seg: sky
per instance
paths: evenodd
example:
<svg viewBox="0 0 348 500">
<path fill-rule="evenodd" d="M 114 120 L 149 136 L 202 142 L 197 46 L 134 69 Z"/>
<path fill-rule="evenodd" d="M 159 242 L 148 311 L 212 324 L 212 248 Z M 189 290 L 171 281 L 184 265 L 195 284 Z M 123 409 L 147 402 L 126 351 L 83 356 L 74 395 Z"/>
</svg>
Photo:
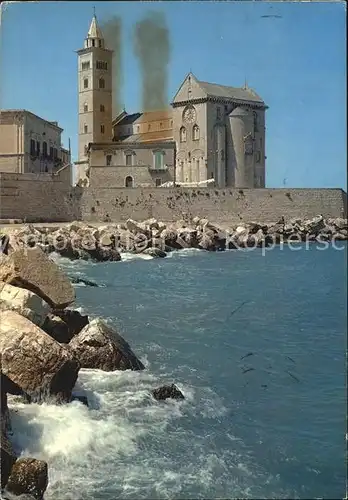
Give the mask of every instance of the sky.
<svg viewBox="0 0 348 500">
<path fill-rule="evenodd" d="M 169 29 L 171 58 L 168 67 L 168 103 L 172 99 L 188 72 L 192 71 L 199 80 L 233 86 L 243 86 L 245 80 L 264 100 L 269 107 L 266 113 L 266 187 L 339 187 L 347 190 L 346 53 L 346 2 L 317 2 L 211 1 L 164 1 L 160 2 L 21 2 L 2 4 L 0 34 L 0 108 L 5 109 L 27 109 L 48 120 L 57 121 L 64 130 L 63 141 L 66 148 L 70 137 L 73 159 L 77 159 L 78 102 L 77 85 L 77 50 L 83 47 L 95 5 L 97 17 L 101 24 L 117 14 L 122 20 L 122 97 L 127 113 L 139 111 L 141 106 L 141 90 L 139 64 L 134 52 L 133 31 L 135 23 L 150 11 L 163 12 Z"/>
</svg>

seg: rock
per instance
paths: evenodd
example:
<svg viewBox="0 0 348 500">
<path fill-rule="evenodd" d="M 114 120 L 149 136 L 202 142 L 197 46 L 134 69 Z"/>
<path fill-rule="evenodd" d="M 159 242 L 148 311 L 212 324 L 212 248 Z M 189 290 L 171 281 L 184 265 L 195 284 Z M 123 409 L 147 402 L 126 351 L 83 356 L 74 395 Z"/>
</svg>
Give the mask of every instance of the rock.
<svg viewBox="0 0 348 500">
<path fill-rule="evenodd" d="M 0 235 L 0 253 L 2 253 L 6 255 L 8 254 L 9 246 L 9 239 L 8 235 L 4 234 L 5 235 Z"/>
<path fill-rule="evenodd" d="M 346 230 L 345 234 L 343 231 L 345 230 L 341 230 L 340 233 L 334 233 L 332 236 L 332 240 L 339 240 L 343 241 L 348 239 L 347 232 Z"/>
<path fill-rule="evenodd" d="M 7 401 L 7 394 L 2 386 L 1 387 L 1 432 L 7 435 L 12 431 L 11 427 L 11 423 L 9 411 Z"/>
<path fill-rule="evenodd" d="M 133 234 L 142 233 L 144 232 L 144 227 L 141 223 L 137 223 L 137 222 L 131 219 L 128 219 L 126 222 L 126 227 L 129 231 L 133 233 Z"/>
<path fill-rule="evenodd" d="M 338 229 L 340 230 L 343 229 L 347 230 L 348 226 L 348 222 L 347 219 L 340 218 L 336 218 L 334 219 L 330 219 L 330 221 L 329 222 Z"/>
<path fill-rule="evenodd" d="M 203 234 L 203 235 L 199 242 L 198 247 L 198 248 L 209 251 L 213 251 L 216 250 L 216 246 L 213 239 L 207 235 Z"/>
<path fill-rule="evenodd" d="M 11 443 L 6 434 L 6 433 L 2 432 L 1 435 L 1 488 L 4 488 L 8 481 L 10 474 L 11 470 L 17 459 L 16 455 L 14 451 Z"/>
<path fill-rule="evenodd" d="M 160 236 L 165 245 L 169 246 L 175 249 L 180 249 L 183 247 L 177 241 L 177 231 L 171 228 L 166 228 L 161 232 Z"/>
<path fill-rule="evenodd" d="M 38 295 L 52 307 L 59 308 L 63 308 L 75 301 L 75 292 L 70 282 L 55 263 L 47 257 L 39 248 L 17 250 L 0 263 L 0 280 L 15 286 L 29 290 Z"/>
<path fill-rule="evenodd" d="M 81 278 L 77 276 L 75 277 L 69 276 L 71 283 L 76 284 L 84 284 L 87 286 L 94 287 L 98 287 L 100 286 L 96 283 L 92 281 Z"/>
<path fill-rule="evenodd" d="M 180 228 L 177 232 L 177 243 L 181 245 L 184 248 L 196 248 L 198 245 L 197 231 L 196 229 L 184 228 Z"/>
<path fill-rule="evenodd" d="M 325 222 L 321 214 L 319 216 L 312 218 L 314 219 L 307 220 L 303 222 L 303 225 L 307 233 L 308 232 L 317 235 L 320 231 L 322 229 L 325 227 Z"/>
<path fill-rule="evenodd" d="M 71 340 L 69 346 L 73 354 L 79 361 L 82 368 L 89 368 L 100 369 L 105 371 L 124 370 L 129 369 L 136 370 L 140 370 L 144 369 L 144 365 L 138 360 L 127 342 L 114 330 L 107 325 L 100 319 L 94 319 L 89 325 L 85 326 L 83 330 Z"/>
<path fill-rule="evenodd" d="M 180 400 L 184 399 L 184 396 L 181 391 L 177 388 L 175 384 L 173 384 L 169 386 L 163 386 L 152 391 L 152 394 L 155 399 L 159 401 L 164 400 L 168 398 Z"/>
<path fill-rule="evenodd" d="M 95 251 L 91 252 L 91 255 L 93 259 L 100 262 L 113 261 L 119 261 L 121 260 L 121 256 L 119 252 L 119 251 L 114 248 L 110 247 L 102 247 L 98 246 Z"/>
<path fill-rule="evenodd" d="M 14 495 L 29 494 L 33 496 L 37 500 L 42 500 L 48 483 L 48 467 L 46 462 L 44 461 L 33 458 L 19 458 L 13 466 L 6 486 L 6 490 Z"/>
<path fill-rule="evenodd" d="M 68 344 L 73 336 L 69 332 L 69 328 L 67 324 L 58 316 L 52 315 L 54 314 L 49 313 L 46 318 L 44 323 L 42 326 L 42 330 L 52 337 L 56 341 L 60 343 L 64 343 Z"/>
<path fill-rule="evenodd" d="M 82 315 L 79 311 L 68 309 L 62 310 L 56 309 L 58 310 L 53 310 L 53 314 L 59 317 L 67 324 L 69 329 L 69 333 L 72 337 L 80 333 L 83 328 L 88 325 L 89 321 L 88 315 Z"/>
<path fill-rule="evenodd" d="M 166 252 L 160 249 L 155 247 L 151 247 L 144 250 L 143 254 L 151 256 L 155 258 L 165 258 L 167 254 L 166 253 Z"/>
<path fill-rule="evenodd" d="M 158 221 L 154 218 L 152 218 L 147 220 L 146 219 L 145 223 L 144 223 L 147 228 L 151 230 L 157 230 L 159 229 L 159 225 Z"/>
<path fill-rule="evenodd" d="M 88 407 L 89 406 L 88 401 L 88 400 L 87 396 L 81 395 L 79 395 L 73 394 L 70 402 L 77 401 L 81 402 L 84 405 Z"/>
<path fill-rule="evenodd" d="M 61 345 L 53 339 L 36 325 L 14 311 L 6 311 L 1 314 L 0 331 L 0 353 L 2 360 L 2 370 L 5 375 L 35 401 L 41 401 L 48 395 L 54 396 L 59 400 L 70 400 L 71 392 L 76 382 L 80 366 L 67 347 Z"/>
<path fill-rule="evenodd" d="M 19 288 L 3 282 L 0 282 L 0 310 L 14 310 L 40 327 L 44 322 L 49 310 L 49 306 L 38 296 L 34 293 L 23 288 Z"/>
</svg>

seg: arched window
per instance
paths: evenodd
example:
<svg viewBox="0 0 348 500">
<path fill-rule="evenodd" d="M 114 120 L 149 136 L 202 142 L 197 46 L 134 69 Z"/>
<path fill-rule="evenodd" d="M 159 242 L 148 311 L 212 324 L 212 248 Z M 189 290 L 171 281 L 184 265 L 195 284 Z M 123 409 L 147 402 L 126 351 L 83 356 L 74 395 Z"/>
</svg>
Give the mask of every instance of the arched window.
<svg viewBox="0 0 348 500">
<path fill-rule="evenodd" d="M 88 78 L 85 78 L 84 81 L 84 87 L 85 89 L 88 88 Z"/>
<path fill-rule="evenodd" d="M 258 132 L 258 116 L 256 111 L 254 111 L 253 114 L 254 128 L 254 132 Z"/>
<path fill-rule="evenodd" d="M 186 129 L 185 127 L 181 127 L 180 130 L 180 141 L 181 143 L 186 142 Z"/>
<path fill-rule="evenodd" d="M 132 176 L 127 176 L 125 179 L 125 187 L 128 188 L 133 188 L 133 180 Z"/>
<path fill-rule="evenodd" d="M 197 124 L 196 123 L 193 127 L 193 132 L 192 134 L 193 140 L 199 140 L 199 128 Z"/>
<path fill-rule="evenodd" d="M 84 112 L 88 112 L 88 105 L 86 102 L 84 105 Z"/>
<path fill-rule="evenodd" d="M 105 111 L 105 107 L 102 103 L 100 106 L 100 112 L 104 112 Z"/>
<path fill-rule="evenodd" d="M 88 126 L 86 125 L 84 125 L 84 133 L 88 133 Z"/>
<path fill-rule="evenodd" d="M 99 81 L 99 87 L 100 89 L 104 89 L 105 87 L 105 82 L 104 78 L 100 78 Z"/>
</svg>

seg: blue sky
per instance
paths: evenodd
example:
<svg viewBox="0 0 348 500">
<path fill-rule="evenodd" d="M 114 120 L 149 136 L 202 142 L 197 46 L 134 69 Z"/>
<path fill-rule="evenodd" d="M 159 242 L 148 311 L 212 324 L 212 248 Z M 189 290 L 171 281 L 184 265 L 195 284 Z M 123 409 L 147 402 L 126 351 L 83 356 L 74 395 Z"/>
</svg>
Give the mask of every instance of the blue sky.
<svg viewBox="0 0 348 500">
<path fill-rule="evenodd" d="M 344 3 L 305 3 L 245 1 L 235 2 L 165 2 L 95 2 L 97 17 L 101 22 L 115 15 L 121 15 L 123 26 L 123 51 L 122 55 L 123 75 L 122 95 L 128 112 L 139 111 L 141 99 L 138 62 L 133 53 L 132 30 L 133 24 L 151 9 L 164 12 L 170 30 L 171 56 L 169 75 L 168 101 L 172 98 L 190 68 L 198 79 L 233 86 L 242 86 L 246 77 L 249 85 L 261 95 L 269 107 L 266 117 L 267 134 L 266 139 L 267 169 L 266 182 L 268 187 L 346 187 L 346 49 L 345 44 L 346 8 Z M 25 108 L 49 120 L 57 120 L 64 129 L 63 140 L 66 146 L 70 136 L 74 160 L 77 152 L 77 59 L 76 50 L 82 47 L 93 13 L 93 2 L 30 2 L 9 4 L 2 11 L 0 58 L 0 108 Z M 264 15 L 276 15 L 282 18 L 263 18 Z"/>
</svg>

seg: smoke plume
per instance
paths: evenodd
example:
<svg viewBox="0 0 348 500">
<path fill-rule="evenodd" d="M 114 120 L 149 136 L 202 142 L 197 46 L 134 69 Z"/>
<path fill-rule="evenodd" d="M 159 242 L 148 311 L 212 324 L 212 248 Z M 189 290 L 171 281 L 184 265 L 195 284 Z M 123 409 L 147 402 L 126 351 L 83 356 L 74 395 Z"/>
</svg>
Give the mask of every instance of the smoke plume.
<svg viewBox="0 0 348 500">
<path fill-rule="evenodd" d="M 159 12 L 149 12 L 143 19 L 136 23 L 134 30 L 134 49 L 136 57 L 138 58 L 142 75 L 142 110 L 146 111 L 162 109 L 168 106 L 168 94 L 167 90 L 168 80 L 168 67 L 170 56 L 170 52 L 169 31 L 166 24 L 166 20 L 163 14 Z"/>
<path fill-rule="evenodd" d="M 112 103 L 113 109 L 113 119 L 123 110 L 122 91 L 121 93 L 123 80 L 121 60 L 122 52 L 122 22 L 120 17 L 115 16 L 110 19 L 101 23 L 101 28 L 105 41 L 105 47 L 108 49 L 113 50 L 112 67 L 112 95 L 113 99 Z"/>
</svg>

